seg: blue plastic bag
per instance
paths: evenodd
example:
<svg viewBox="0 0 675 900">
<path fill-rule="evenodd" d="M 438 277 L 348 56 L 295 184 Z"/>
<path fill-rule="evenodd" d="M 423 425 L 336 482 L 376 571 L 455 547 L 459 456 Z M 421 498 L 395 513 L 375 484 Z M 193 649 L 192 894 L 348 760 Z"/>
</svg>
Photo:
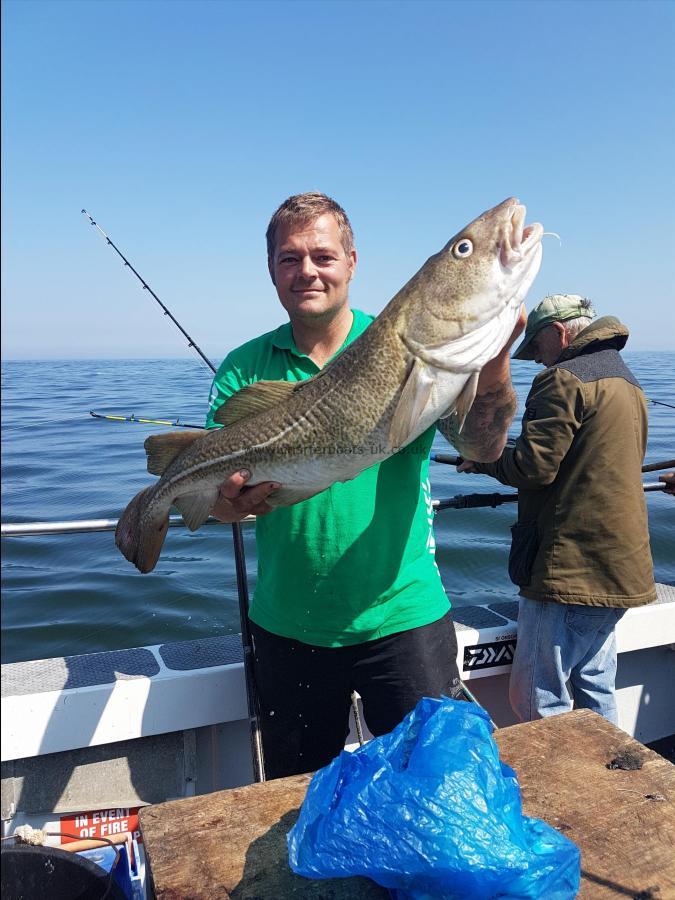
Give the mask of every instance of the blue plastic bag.
<svg viewBox="0 0 675 900">
<path fill-rule="evenodd" d="M 430 898 L 545 898 L 549 900 L 572 900 L 580 887 L 580 854 L 577 846 L 543 821 L 522 816 L 519 785 L 514 771 L 500 761 L 487 713 L 474 703 L 426 698 L 390 733 L 370 741 L 352 753 L 345 751 L 313 777 L 298 819 L 288 836 L 290 866 L 296 873 L 313 879 L 363 875 L 390 889 L 399 900 L 426 900 Z"/>
</svg>

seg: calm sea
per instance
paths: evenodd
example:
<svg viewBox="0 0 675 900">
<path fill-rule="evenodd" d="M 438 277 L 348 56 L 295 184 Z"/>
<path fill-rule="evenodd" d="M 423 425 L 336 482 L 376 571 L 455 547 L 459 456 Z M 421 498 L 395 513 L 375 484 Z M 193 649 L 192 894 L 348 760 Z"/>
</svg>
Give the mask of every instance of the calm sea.
<svg viewBox="0 0 675 900">
<path fill-rule="evenodd" d="M 2 522 L 116 518 L 133 494 L 148 483 L 142 441 L 161 427 L 93 419 L 88 411 L 203 423 L 212 373 L 198 361 L 189 360 L 5 362 L 2 366 Z M 173 640 L 192 639 L 240 631 L 230 527 L 208 526 L 193 534 L 183 529 L 171 529 L 160 562 L 152 574 L 140 575 L 115 549 L 112 533 L 3 539 L 2 574 L 2 661 L 8 662 L 155 644 Z M 436 517 L 437 559 L 447 591 L 455 605 L 482 603 L 515 596 L 516 590 L 507 579 L 506 564 L 514 505 L 495 508 L 447 510 Z M 675 500 L 661 493 L 647 495 L 656 580 L 675 584 Z M 675 353 L 628 353 L 624 354 L 650 398 L 675 405 Z M 433 494 L 439 498 L 469 492 L 507 490 L 485 476 L 459 476 L 451 466 L 431 464 Z M 647 463 L 675 457 L 675 410 L 650 404 L 650 432 Z M 514 424 L 515 434 L 526 393 L 538 367 L 516 362 L 514 376 L 521 406 Z M 251 590 L 255 579 L 255 547 L 252 526 L 243 526 Z M 440 436 L 434 449 L 452 452 Z M 612 472 L 606 472 L 610 490 Z"/>
</svg>

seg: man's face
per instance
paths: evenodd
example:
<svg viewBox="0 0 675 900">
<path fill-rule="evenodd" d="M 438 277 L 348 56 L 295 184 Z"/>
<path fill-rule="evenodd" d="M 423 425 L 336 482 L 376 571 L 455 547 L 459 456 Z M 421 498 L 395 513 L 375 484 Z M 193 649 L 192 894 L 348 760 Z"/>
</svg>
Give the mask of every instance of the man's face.
<svg viewBox="0 0 675 900">
<path fill-rule="evenodd" d="M 280 228 L 276 238 L 274 257 L 268 260 L 269 270 L 280 300 L 291 320 L 330 317 L 348 303 L 348 286 L 354 271 L 357 256 L 355 250 L 347 254 L 342 244 L 338 225 L 332 214 L 328 213 L 319 217 L 312 222 L 293 229 L 289 227 Z"/>
<path fill-rule="evenodd" d="M 538 330 L 531 342 L 531 346 L 534 353 L 534 360 L 538 363 L 548 367 L 552 365 L 556 362 L 567 345 L 565 328 L 559 322 L 555 322 Z"/>
</svg>

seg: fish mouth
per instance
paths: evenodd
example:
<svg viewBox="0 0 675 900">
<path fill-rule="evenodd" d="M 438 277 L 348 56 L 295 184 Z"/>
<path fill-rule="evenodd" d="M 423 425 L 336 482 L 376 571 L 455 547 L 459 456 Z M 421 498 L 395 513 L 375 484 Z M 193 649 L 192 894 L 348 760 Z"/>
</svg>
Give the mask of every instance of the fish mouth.
<svg viewBox="0 0 675 900">
<path fill-rule="evenodd" d="M 526 207 L 515 200 L 513 206 L 509 208 L 509 217 L 505 227 L 500 246 L 499 259 L 502 267 L 511 270 L 521 263 L 535 251 L 539 245 L 543 234 L 543 227 L 539 222 L 525 225 Z"/>
</svg>

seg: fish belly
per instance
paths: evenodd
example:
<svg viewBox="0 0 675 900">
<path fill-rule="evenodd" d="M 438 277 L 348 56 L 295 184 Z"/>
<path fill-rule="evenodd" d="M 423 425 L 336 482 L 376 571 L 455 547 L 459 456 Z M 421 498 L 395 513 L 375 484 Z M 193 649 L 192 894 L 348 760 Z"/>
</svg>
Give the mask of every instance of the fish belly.
<svg viewBox="0 0 675 900">
<path fill-rule="evenodd" d="M 248 484 L 257 484 L 266 481 L 277 481 L 282 487 L 269 497 L 267 501 L 273 507 L 287 506 L 309 498 L 329 488 L 332 484 L 351 480 L 367 468 L 385 459 L 391 454 L 384 445 L 375 444 L 355 447 L 345 452 L 317 457 L 311 456 L 269 466 L 263 465 L 256 467 Z"/>
</svg>

